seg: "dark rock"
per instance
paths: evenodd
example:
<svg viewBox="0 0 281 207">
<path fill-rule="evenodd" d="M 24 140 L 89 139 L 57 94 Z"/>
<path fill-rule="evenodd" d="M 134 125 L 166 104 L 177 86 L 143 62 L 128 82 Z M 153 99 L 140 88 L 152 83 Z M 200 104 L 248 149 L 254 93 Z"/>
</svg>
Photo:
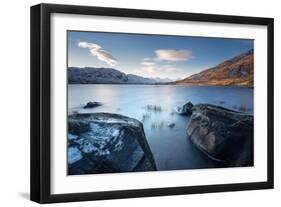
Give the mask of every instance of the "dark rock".
<svg viewBox="0 0 281 207">
<path fill-rule="evenodd" d="M 90 114 L 79 114 L 69 115 L 68 120 L 69 131 L 68 142 L 68 174 L 72 175 L 79 174 L 106 173 L 123 172 L 152 171 L 156 170 L 155 161 L 146 139 L 144 132 L 142 123 L 134 119 L 117 114 L 101 113 L 94 113 Z M 76 126 L 83 126 L 83 130 L 80 129 Z"/>
<path fill-rule="evenodd" d="M 187 133 L 193 143 L 201 150 L 213 159 L 223 162 L 228 166 L 253 166 L 253 116 L 244 114 L 221 107 L 207 104 L 198 104 L 193 107 L 193 113 L 187 129 Z"/>
<path fill-rule="evenodd" d="M 173 128 L 175 125 L 175 123 L 168 123 L 168 127 Z"/>
<path fill-rule="evenodd" d="M 89 130 L 90 126 L 88 122 L 84 121 L 73 120 L 73 121 L 68 122 L 68 132 L 72 134 L 80 134 Z M 79 114 L 74 114 L 77 115 Z"/>
<path fill-rule="evenodd" d="M 97 107 L 103 105 L 99 102 L 89 102 L 83 107 L 84 109 Z"/>
<path fill-rule="evenodd" d="M 186 104 L 181 107 L 179 107 L 177 111 L 178 111 L 179 114 L 184 115 L 191 115 L 192 113 L 192 109 L 194 105 L 190 102 L 187 102 Z"/>
</svg>

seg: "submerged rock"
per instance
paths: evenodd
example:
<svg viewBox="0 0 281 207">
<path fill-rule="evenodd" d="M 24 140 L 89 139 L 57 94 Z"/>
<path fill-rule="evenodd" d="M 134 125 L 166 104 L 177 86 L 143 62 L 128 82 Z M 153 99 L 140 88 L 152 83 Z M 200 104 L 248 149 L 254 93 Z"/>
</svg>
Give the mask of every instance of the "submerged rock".
<svg viewBox="0 0 281 207">
<path fill-rule="evenodd" d="M 103 105 L 99 102 L 89 102 L 83 107 L 84 109 L 97 107 Z"/>
<path fill-rule="evenodd" d="M 101 113 L 94 113 L 90 114 L 76 114 L 68 116 L 68 174 L 72 175 L 79 174 L 104 173 L 124 172 L 145 171 L 151 171 L 156 170 L 155 161 L 146 139 L 144 132 L 142 123 L 134 119 L 117 114 Z"/>
<path fill-rule="evenodd" d="M 190 101 L 188 102 L 181 107 L 179 107 L 177 108 L 177 112 L 182 115 L 190 115 L 192 114 L 193 106 L 194 106 Z"/>
<path fill-rule="evenodd" d="M 198 104 L 193 107 L 193 111 L 190 122 L 187 129 L 187 133 L 193 143 L 201 150 L 214 159 L 222 162 L 229 166 L 253 166 L 253 116 L 244 114 L 221 107 L 207 104 Z"/>
</svg>

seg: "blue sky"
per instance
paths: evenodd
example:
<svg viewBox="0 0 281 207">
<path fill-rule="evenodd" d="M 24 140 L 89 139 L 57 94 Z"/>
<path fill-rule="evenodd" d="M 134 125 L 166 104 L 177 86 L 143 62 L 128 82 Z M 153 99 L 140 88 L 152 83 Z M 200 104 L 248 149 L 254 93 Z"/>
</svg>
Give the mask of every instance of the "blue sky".
<svg viewBox="0 0 281 207">
<path fill-rule="evenodd" d="M 129 34 L 117 33 L 89 32 L 80 32 L 68 31 L 68 66 L 83 67 L 101 67 L 114 68 L 128 74 L 134 74 L 146 77 L 155 77 L 175 79 L 181 79 L 193 74 L 214 66 L 226 60 L 242 53 L 254 47 L 254 40 L 230 39 L 219 38 L 197 37 L 179 36 L 157 35 Z"/>
</svg>

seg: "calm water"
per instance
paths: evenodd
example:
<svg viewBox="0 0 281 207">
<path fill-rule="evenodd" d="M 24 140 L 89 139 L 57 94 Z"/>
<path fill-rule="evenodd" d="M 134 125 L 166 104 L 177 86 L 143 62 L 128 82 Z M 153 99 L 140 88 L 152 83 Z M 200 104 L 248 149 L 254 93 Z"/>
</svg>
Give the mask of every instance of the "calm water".
<svg viewBox="0 0 281 207">
<path fill-rule="evenodd" d="M 99 112 L 103 112 L 116 113 L 131 117 L 143 122 L 145 134 L 155 159 L 158 170 L 189 169 L 218 167 L 219 165 L 194 147 L 186 135 L 186 128 L 189 121 L 189 117 L 178 115 L 176 112 L 176 108 L 183 105 L 190 100 L 193 104 L 202 103 L 208 103 L 218 105 L 251 114 L 253 113 L 253 89 L 237 87 L 186 86 L 164 85 L 93 85 L 95 84 L 77 85 L 69 85 L 68 100 L 69 113 L 75 111 L 80 113 Z M 102 106 L 91 109 L 83 109 L 83 106 L 90 101 L 102 102 Z M 168 126 L 172 123 L 176 124 L 173 128 Z M 156 110 L 151 109 L 151 106 L 156 106 Z"/>
</svg>

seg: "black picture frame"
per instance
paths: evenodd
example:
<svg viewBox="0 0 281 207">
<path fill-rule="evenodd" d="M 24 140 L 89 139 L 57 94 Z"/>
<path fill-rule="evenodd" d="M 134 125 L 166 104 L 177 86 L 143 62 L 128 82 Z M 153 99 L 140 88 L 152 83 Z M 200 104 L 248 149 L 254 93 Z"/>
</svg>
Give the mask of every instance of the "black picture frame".
<svg viewBox="0 0 281 207">
<path fill-rule="evenodd" d="M 274 20 L 269 18 L 221 15 L 188 13 L 161 11 L 143 10 L 81 6 L 46 4 L 40 4 L 31 7 L 31 35 L 30 39 L 31 45 L 31 142 L 30 160 L 31 164 L 30 185 L 30 200 L 41 203 L 66 202 L 125 198 L 187 194 L 248 190 L 263 189 L 271 189 L 274 185 L 274 159 L 273 134 L 274 110 L 273 106 L 274 84 L 274 73 L 273 69 L 274 55 Z M 255 182 L 231 184 L 206 185 L 200 186 L 174 187 L 147 189 L 79 193 L 69 194 L 51 194 L 51 179 L 50 174 L 51 164 L 50 155 L 51 145 L 50 141 L 51 117 L 51 92 L 50 49 L 50 31 L 51 33 L 50 16 L 54 13 L 60 13 L 123 17 L 158 19 L 188 21 L 214 23 L 213 22 L 255 25 L 262 25 L 267 26 L 267 39 L 268 43 L 267 54 L 268 63 L 267 68 L 268 78 L 267 93 L 268 112 L 267 123 L 268 127 L 267 142 L 267 181 L 263 182 Z"/>
</svg>

